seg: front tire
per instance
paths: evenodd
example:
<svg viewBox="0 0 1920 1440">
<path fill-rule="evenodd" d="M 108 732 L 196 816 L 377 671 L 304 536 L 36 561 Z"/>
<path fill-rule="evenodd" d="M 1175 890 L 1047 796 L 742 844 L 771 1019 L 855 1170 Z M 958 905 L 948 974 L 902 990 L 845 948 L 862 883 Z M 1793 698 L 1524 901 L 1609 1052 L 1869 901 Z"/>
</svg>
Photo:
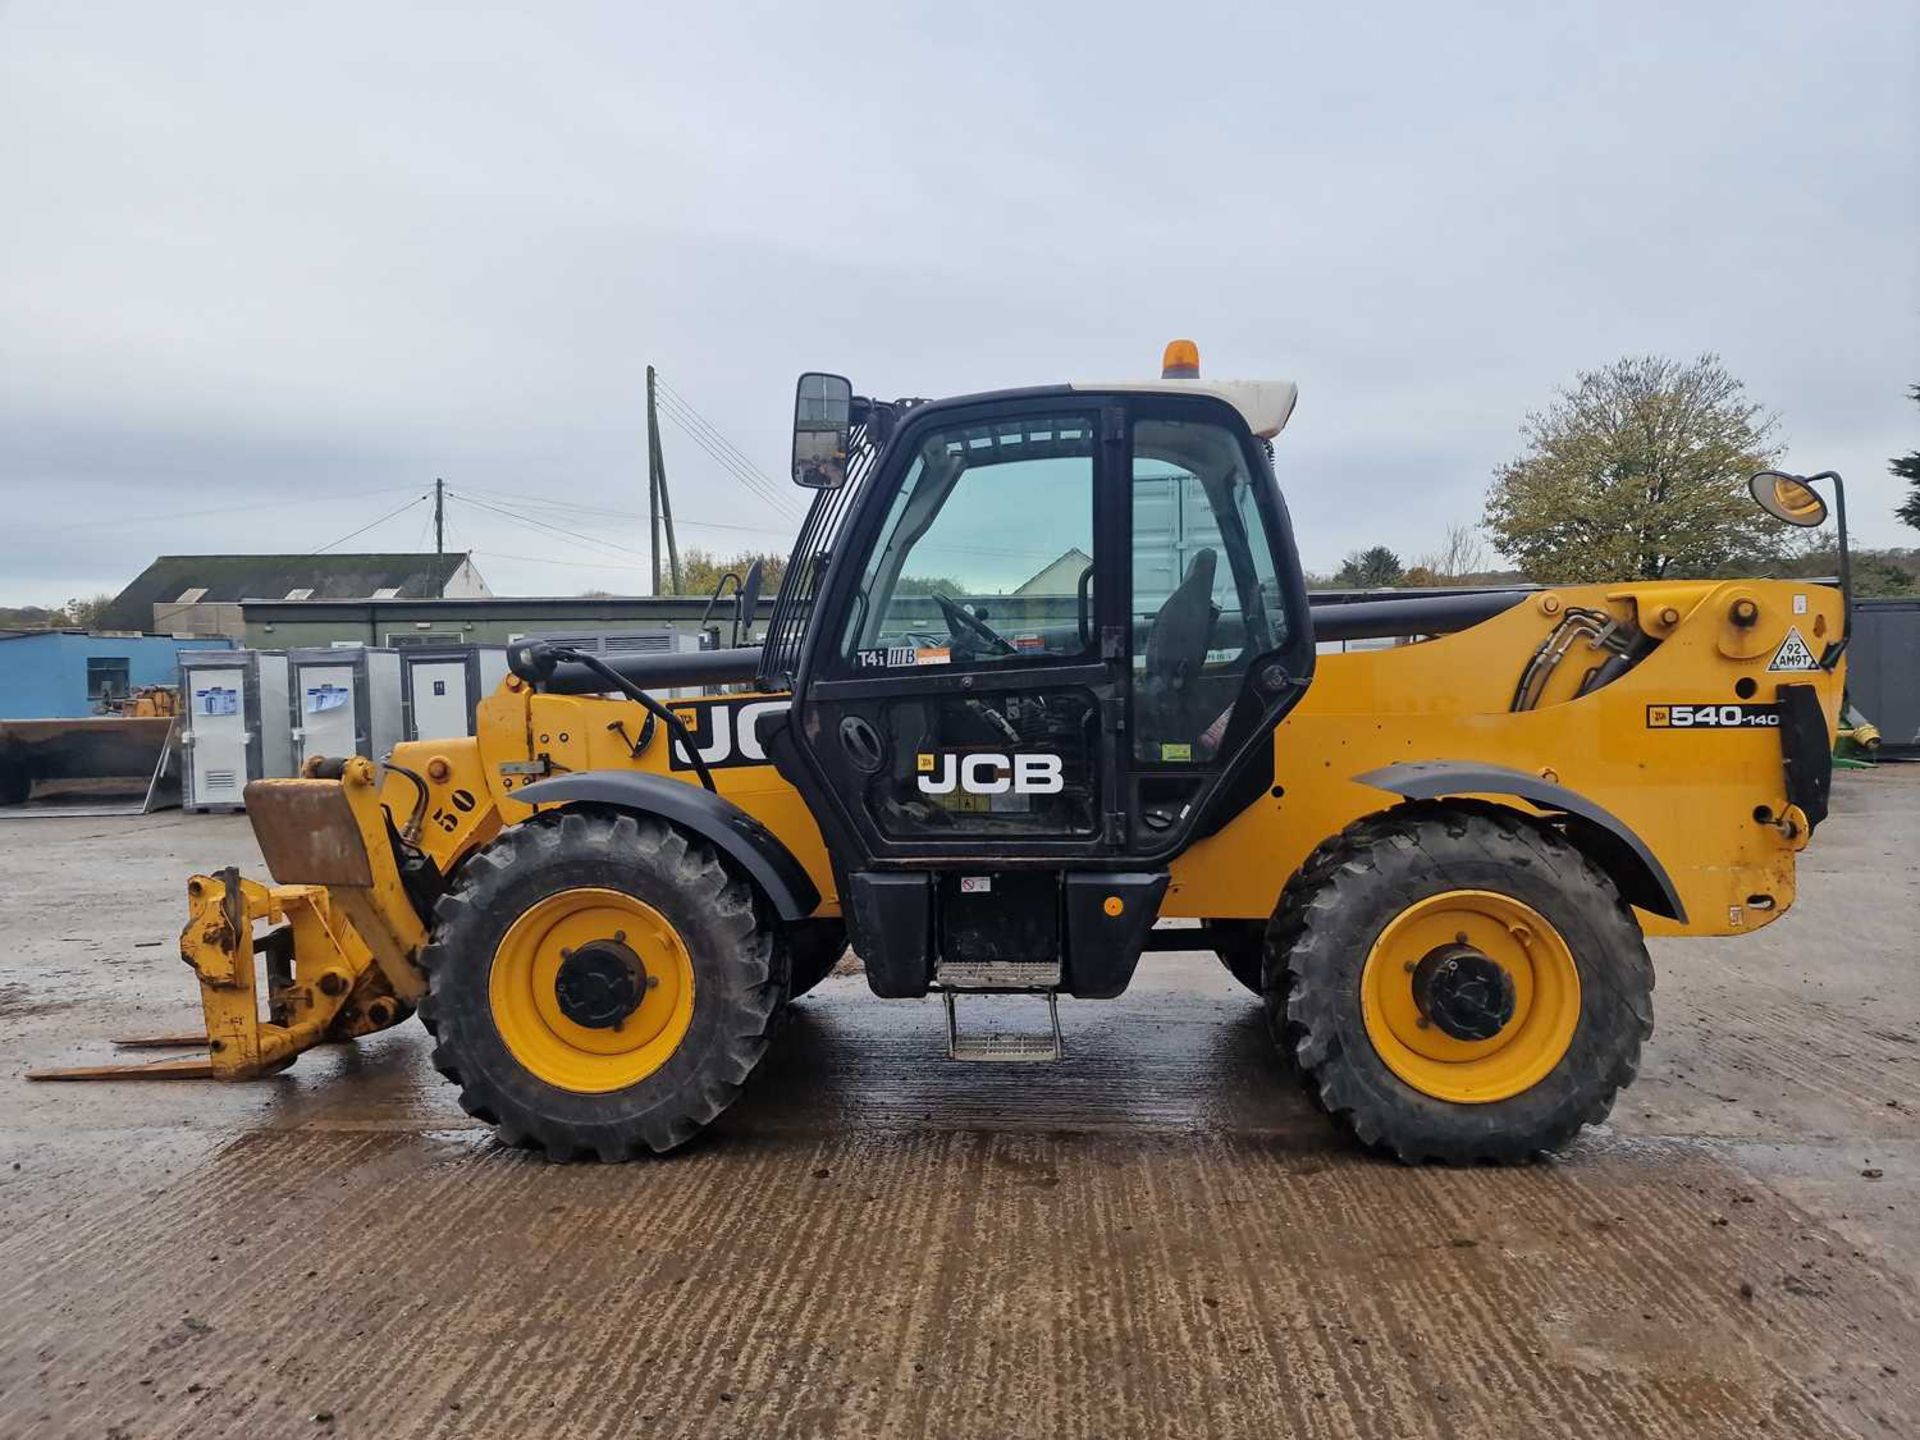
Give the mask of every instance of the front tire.
<svg viewBox="0 0 1920 1440">
<path fill-rule="evenodd" d="M 1637 922 L 1609 878 L 1550 826 L 1488 804 L 1410 805 L 1358 822 L 1318 850 L 1287 888 L 1269 930 L 1265 999 L 1275 1039 L 1298 1066 L 1319 1103 L 1366 1144 L 1410 1163 L 1520 1162 L 1566 1145 L 1584 1125 L 1604 1120 L 1618 1091 L 1635 1077 L 1641 1044 L 1652 1033 L 1652 969 Z"/>
<path fill-rule="evenodd" d="M 706 844 L 652 817 L 578 810 L 540 816 L 509 829 L 471 859 L 436 906 L 432 940 L 421 956 L 430 984 L 420 1014 L 435 1037 L 434 1064 L 457 1085 L 467 1112 L 494 1125 L 504 1144 L 538 1148 L 554 1159 L 621 1160 L 682 1145 L 730 1105 L 764 1052 L 782 1000 L 785 981 L 750 883 L 729 872 Z"/>
</svg>

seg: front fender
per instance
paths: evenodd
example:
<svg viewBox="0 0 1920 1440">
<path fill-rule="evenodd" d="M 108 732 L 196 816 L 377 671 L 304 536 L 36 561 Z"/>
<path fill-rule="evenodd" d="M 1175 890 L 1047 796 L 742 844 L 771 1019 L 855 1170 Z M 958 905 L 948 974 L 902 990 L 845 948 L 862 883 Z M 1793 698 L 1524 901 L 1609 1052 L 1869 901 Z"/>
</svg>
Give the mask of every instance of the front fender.
<svg viewBox="0 0 1920 1440">
<path fill-rule="evenodd" d="M 806 918 L 820 905 L 819 891 L 802 865 L 770 829 L 731 801 L 700 786 L 654 774 L 629 771 L 581 771 L 537 782 L 514 793 L 514 800 L 530 805 L 598 804 L 657 817 L 708 840 L 755 881 L 784 922 Z"/>
<path fill-rule="evenodd" d="M 1685 924 L 1686 910 L 1666 869 L 1638 835 L 1620 819 L 1595 802 L 1563 786 L 1522 770 L 1476 762 L 1427 761 L 1395 764 L 1354 777 L 1355 781 L 1412 800 L 1434 800 L 1448 797 L 1496 795 L 1518 797 L 1539 809 L 1566 816 L 1570 838 L 1609 874 L 1629 904 Z"/>
</svg>

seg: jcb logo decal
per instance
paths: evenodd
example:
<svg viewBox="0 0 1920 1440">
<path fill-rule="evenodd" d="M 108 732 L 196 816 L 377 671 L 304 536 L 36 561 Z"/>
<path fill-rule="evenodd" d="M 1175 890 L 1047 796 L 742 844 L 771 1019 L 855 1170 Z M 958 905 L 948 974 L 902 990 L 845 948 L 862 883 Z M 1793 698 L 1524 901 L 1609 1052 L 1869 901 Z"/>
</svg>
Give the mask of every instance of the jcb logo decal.
<svg viewBox="0 0 1920 1440">
<path fill-rule="evenodd" d="M 669 708 L 687 727 L 702 759 L 710 769 L 769 764 L 759 732 L 759 724 L 767 715 L 787 711 L 791 701 L 784 699 L 691 705 L 669 704 Z M 679 740 L 674 741 L 669 752 L 672 771 L 692 770 L 692 764 Z"/>
<path fill-rule="evenodd" d="M 957 790 L 974 795 L 1060 793 L 1065 789 L 1063 757 L 1051 754 L 1013 754 L 982 752 L 933 754 L 922 752 L 915 757 L 919 791 L 931 795 L 951 794 Z"/>
</svg>

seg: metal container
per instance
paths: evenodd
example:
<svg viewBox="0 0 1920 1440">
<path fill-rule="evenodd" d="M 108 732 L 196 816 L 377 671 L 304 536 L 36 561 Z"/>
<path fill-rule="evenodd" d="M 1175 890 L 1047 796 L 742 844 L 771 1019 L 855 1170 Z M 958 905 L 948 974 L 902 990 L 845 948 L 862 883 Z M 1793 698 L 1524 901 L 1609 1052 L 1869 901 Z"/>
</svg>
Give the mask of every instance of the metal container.
<svg viewBox="0 0 1920 1440">
<path fill-rule="evenodd" d="M 354 755 L 377 759 L 385 757 L 403 736 L 403 707 L 399 653 L 392 649 L 355 646 L 351 647 L 297 649 L 289 652 L 292 674 L 289 709 L 295 772 L 313 757 L 345 758 Z"/>
<path fill-rule="evenodd" d="M 1881 730 L 1883 753 L 1913 753 L 1920 750 L 1920 598 L 1859 599 L 1853 604 L 1852 633 L 1847 659 L 1850 702 Z"/>
<path fill-rule="evenodd" d="M 290 776 L 295 770 L 289 722 L 289 660 L 285 651 L 182 651 L 179 656 L 180 740 L 183 748 L 182 805 L 200 812 L 242 810 L 244 786 L 252 779 Z"/>
<path fill-rule="evenodd" d="M 404 646 L 400 651 L 406 739 L 411 740 L 462 737 L 474 734 L 475 711 L 479 701 L 493 691 L 508 672 L 505 646 Z"/>
</svg>

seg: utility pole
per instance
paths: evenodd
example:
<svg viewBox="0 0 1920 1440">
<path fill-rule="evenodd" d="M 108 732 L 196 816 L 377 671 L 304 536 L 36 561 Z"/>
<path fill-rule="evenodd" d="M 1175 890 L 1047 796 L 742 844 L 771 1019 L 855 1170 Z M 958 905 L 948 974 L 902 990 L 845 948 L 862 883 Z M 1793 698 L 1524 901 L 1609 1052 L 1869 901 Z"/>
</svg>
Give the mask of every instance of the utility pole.
<svg viewBox="0 0 1920 1440">
<path fill-rule="evenodd" d="M 649 486 L 649 514 L 651 530 L 651 594 L 680 593 L 681 579 L 658 422 L 655 367 L 648 365 L 646 371 L 646 390 Z M 668 556 L 670 591 L 663 592 L 661 586 L 660 552 L 663 526 Z"/>
<path fill-rule="evenodd" d="M 444 555 L 444 480 L 436 476 L 435 491 L 434 526 L 436 550 L 436 555 Z"/>
</svg>

